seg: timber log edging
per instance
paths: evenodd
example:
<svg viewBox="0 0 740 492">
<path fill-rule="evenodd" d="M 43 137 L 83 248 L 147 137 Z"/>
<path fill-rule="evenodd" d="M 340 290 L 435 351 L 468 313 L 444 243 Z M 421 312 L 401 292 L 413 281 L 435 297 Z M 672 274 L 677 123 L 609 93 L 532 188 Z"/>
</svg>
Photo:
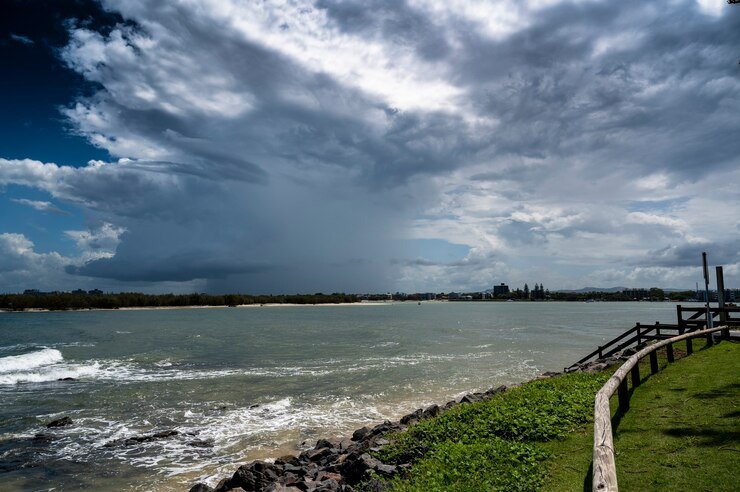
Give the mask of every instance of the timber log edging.
<svg viewBox="0 0 740 492">
<path fill-rule="evenodd" d="M 669 362 L 672 361 L 672 344 L 684 340 L 707 335 L 709 341 L 713 332 L 727 330 L 728 326 L 719 327 L 691 332 L 661 341 L 644 348 L 629 358 L 600 389 L 595 398 L 594 415 L 593 471 L 592 480 L 593 490 L 601 492 L 614 492 L 618 491 L 611 421 L 610 398 L 618 389 L 620 408 L 625 412 L 629 405 L 629 394 L 627 388 L 627 374 L 632 372 L 633 387 L 639 383 L 639 361 L 647 355 L 651 355 L 651 373 L 657 372 L 657 362 L 656 351 L 664 346 L 668 346 Z"/>
</svg>

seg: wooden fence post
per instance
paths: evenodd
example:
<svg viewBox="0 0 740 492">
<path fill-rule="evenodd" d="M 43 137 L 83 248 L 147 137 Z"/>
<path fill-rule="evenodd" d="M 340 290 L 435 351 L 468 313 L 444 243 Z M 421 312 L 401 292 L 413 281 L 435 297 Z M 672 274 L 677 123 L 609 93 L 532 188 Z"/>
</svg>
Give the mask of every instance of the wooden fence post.
<svg viewBox="0 0 740 492">
<path fill-rule="evenodd" d="M 631 374 L 632 384 L 633 388 L 639 386 L 640 382 L 640 379 L 639 364 L 635 364 L 635 365 L 631 370 Z"/>
<path fill-rule="evenodd" d="M 649 354 L 651 370 L 651 374 L 657 374 L 659 369 L 658 368 L 658 362 L 657 353 L 654 351 Z"/>
<path fill-rule="evenodd" d="M 667 359 L 669 363 L 673 363 L 674 362 L 674 358 L 673 345 L 669 343 L 666 347 L 666 353 Z"/>
<path fill-rule="evenodd" d="M 626 412 L 629 408 L 629 395 L 627 383 L 626 379 L 620 382 L 618 389 L 618 393 L 619 409 L 622 413 Z"/>
<path fill-rule="evenodd" d="M 693 340 L 689 338 L 689 339 L 686 340 L 687 355 L 691 355 L 693 352 Z"/>
</svg>

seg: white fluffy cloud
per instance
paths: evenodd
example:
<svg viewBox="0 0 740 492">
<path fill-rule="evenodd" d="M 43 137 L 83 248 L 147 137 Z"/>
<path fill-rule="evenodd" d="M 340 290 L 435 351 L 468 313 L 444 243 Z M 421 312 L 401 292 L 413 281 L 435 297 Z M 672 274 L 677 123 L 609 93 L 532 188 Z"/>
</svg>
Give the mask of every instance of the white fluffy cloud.
<svg viewBox="0 0 740 492">
<path fill-rule="evenodd" d="M 85 253 L 65 267 L 68 274 L 114 282 L 202 282 L 206 289 L 255 291 L 378 290 L 463 290 L 505 281 L 515 284 L 542 282 L 554 288 L 606 282 L 610 284 L 692 286 L 691 256 L 704 247 L 736 271 L 739 192 L 731 185 L 739 180 L 740 83 L 735 74 L 740 12 L 709 1 L 620 2 L 588 1 L 511 2 L 440 2 L 431 0 L 350 2 L 328 0 L 283 2 L 103 0 L 103 6 L 126 20 L 108 32 L 97 32 L 93 24 L 73 26 L 62 60 L 100 88 L 95 95 L 73 101 L 62 111 L 74 131 L 112 154 L 116 162 L 92 162 L 84 167 L 0 158 L 0 182 L 42 189 L 60 202 L 77 204 L 101 227 L 94 233 L 67 232 Z M 408 239 L 439 239 L 469 247 L 468 256 L 444 262 L 417 254 Z"/>
</svg>

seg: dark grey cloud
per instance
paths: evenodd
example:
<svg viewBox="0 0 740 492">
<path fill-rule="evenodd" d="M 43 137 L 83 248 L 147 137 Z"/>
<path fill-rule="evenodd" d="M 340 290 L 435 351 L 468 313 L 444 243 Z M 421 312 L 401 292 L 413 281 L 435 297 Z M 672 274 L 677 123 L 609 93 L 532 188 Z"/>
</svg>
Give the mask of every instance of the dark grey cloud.
<svg viewBox="0 0 740 492">
<path fill-rule="evenodd" d="M 70 274 L 92 277 L 111 279 L 128 282 L 134 281 L 153 282 L 163 282 L 167 281 L 180 282 L 198 279 L 218 279 L 246 273 L 258 273 L 270 270 L 269 265 L 254 263 L 241 259 L 230 258 L 213 258 L 210 250 L 193 251 L 161 257 L 153 257 L 148 255 L 144 258 L 138 257 L 133 261 L 118 255 L 112 258 L 105 258 L 92 261 L 80 266 L 72 265 L 65 266 L 65 271 Z"/>
<path fill-rule="evenodd" d="M 61 57 L 99 91 L 71 102 L 64 112 L 73 130 L 121 161 L 75 169 L 0 160 L 0 182 L 40 187 L 57 199 L 79 205 L 95 219 L 125 229 L 114 255 L 68 266 L 67 273 L 124 282 L 203 281 L 208 289 L 299 291 L 370 290 L 401 282 L 412 285 L 451 278 L 461 287 L 466 276 L 484 284 L 484 275 L 540 275 L 548 261 L 557 274 L 539 280 L 562 286 L 590 265 L 633 267 L 687 265 L 695 246 L 710 239 L 701 219 L 720 197 L 706 197 L 705 187 L 721 188 L 726 210 L 738 210 L 738 195 L 724 183 L 737 173 L 740 150 L 740 84 L 736 60 L 740 36 L 740 8 L 709 16 L 693 1 L 557 2 L 548 7 L 522 1 L 510 26 L 487 26 L 495 19 L 452 9 L 444 3 L 307 1 L 288 5 L 266 3 L 253 13 L 254 5 L 225 3 L 205 10 L 192 3 L 104 0 L 103 7 L 123 19 L 112 28 L 70 23 L 70 42 Z M 409 237 L 441 239 L 471 247 L 464 260 L 435 262 L 402 249 L 398 241 Z M 717 258 L 737 263 L 737 255 L 725 243 L 715 245 Z"/>
<path fill-rule="evenodd" d="M 648 251 L 644 258 L 638 264 L 642 266 L 675 267 L 697 266 L 701 264 L 702 252 L 708 252 L 708 258 L 712 265 L 730 265 L 740 263 L 740 246 L 737 241 L 719 242 L 714 242 L 695 244 L 688 243 L 671 245 L 656 250 Z"/>
</svg>

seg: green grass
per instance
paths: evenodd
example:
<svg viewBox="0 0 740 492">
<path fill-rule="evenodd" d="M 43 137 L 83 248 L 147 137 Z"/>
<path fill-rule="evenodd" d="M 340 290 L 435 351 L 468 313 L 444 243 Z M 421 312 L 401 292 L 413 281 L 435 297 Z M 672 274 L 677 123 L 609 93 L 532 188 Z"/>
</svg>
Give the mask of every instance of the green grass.
<svg viewBox="0 0 740 492">
<path fill-rule="evenodd" d="M 593 440 L 592 427 L 593 397 L 613 371 L 598 374 L 570 374 L 551 379 L 531 382 L 497 395 L 489 401 L 457 406 L 438 417 L 412 426 L 408 431 L 391 436 L 391 443 L 375 455 L 386 463 L 414 463 L 408 475 L 391 481 L 391 489 L 398 492 L 491 490 L 522 491 L 538 490 L 557 491 L 590 490 L 590 469 Z M 651 376 L 647 358 L 641 365 L 642 384 L 633 392 L 630 411 L 614 419 L 619 486 L 621 490 L 739 490 L 733 475 L 740 464 L 740 430 L 737 397 L 740 393 L 740 345 L 724 342 L 710 349 L 702 349 L 704 341 L 694 341 L 695 354 L 668 366 L 663 351 L 660 358 L 661 373 Z M 676 358 L 682 356 L 685 346 L 676 345 Z M 611 405 L 616 412 L 616 396 Z"/>
<path fill-rule="evenodd" d="M 392 442 L 376 455 L 387 463 L 414 463 L 409 476 L 393 481 L 393 490 L 405 492 L 443 490 L 495 490 L 518 491 L 536 490 L 540 487 L 544 476 L 540 464 L 547 456 L 541 442 L 561 437 L 591 420 L 594 394 L 608 378 L 608 374 L 587 374 L 578 373 L 556 378 L 532 382 L 495 396 L 489 401 L 457 406 L 438 417 L 414 425 L 406 432 L 391 436 Z"/>
</svg>

